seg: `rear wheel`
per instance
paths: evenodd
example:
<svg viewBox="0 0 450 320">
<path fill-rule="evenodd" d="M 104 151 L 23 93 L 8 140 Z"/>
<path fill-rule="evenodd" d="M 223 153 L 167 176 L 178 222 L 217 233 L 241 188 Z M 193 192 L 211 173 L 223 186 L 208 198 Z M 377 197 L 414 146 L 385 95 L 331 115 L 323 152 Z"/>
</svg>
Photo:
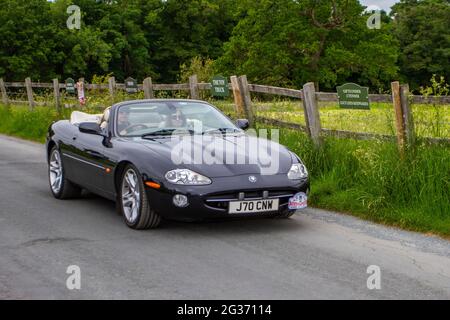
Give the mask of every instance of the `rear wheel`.
<svg viewBox="0 0 450 320">
<path fill-rule="evenodd" d="M 74 184 L 70 181 L 65 178 L 65 171 L 62 160 L 61 155 L 56 146 L 51 150 L 49 159 L 48 168 L 49 180 L 50 188 L 54 197 L 58 199 L 66 199 L 80 197 L 82 189 Z"/>
<path fill-rule="evenodd" d="M 160 216 L 151 208 L 149 203 L 141 175 L 133 165 L 127 165 L 124 170 L 122 175 L 120 187 L 120 194 L 119 199 L 120 209 L 126 223 L 130 228 L 143 230 L 144 229 L 156 228 L 160 224 L 161 220 Z"/>
</svg>

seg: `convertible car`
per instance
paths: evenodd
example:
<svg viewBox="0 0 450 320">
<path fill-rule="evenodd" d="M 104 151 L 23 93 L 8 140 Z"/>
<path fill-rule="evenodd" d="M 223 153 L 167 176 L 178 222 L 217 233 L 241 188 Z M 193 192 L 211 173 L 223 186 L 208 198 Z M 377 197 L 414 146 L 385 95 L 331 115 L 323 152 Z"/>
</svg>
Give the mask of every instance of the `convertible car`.
<svg viewBox="0 0 450 320">
<path fill-rule="evenodd" d="M 74 110 L 70 119 L 54 122 L 49 128 L 46 143 L 50 189 L 56 199 L 65 199 L 79 196 L 84 189 L 116 202 L 118 211 L 123 217 L 126 224 L 133 229 L 145 229 L 158 227 L 162 218 L 190 221 L 222 218 L 263 217 L 275 217 L 288 218 L 298 210 L 306 207 L 309 188 L 308 171 L 298 156 L 276 142 L 249 133 L 249 121 L 241 118 L 234 123 L 215 107 L 205 101 L 153 99 L 121 102 L 106 109 L 103 114 L 88 114 Z"/>
</svg>

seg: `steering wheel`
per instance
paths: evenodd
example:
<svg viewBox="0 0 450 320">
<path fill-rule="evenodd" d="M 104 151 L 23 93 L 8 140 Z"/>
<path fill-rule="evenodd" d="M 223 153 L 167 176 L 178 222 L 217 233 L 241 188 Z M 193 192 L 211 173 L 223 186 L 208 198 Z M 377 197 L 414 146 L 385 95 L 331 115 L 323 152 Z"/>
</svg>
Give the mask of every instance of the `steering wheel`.
<svg viewBox="0 0 450 320">
<path fill-rule="evenodd" d="M 137 130 L 131 130 L 137 128 L 146 129 L 150 127 L 144 124 L 134 124 L 132 125 L 131 125 L 121 131 L 122 132 L 129 133 L 135 131 Z"/>
</svg>

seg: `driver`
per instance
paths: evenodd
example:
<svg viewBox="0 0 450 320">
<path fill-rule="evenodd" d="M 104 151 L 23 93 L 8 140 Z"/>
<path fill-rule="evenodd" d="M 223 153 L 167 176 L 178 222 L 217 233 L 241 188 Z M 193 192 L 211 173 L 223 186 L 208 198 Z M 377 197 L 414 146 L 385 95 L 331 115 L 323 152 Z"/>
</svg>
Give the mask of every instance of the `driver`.
<svg viewBox="0 0 450 320">
<path fill-rule="evenodd" d="M 181 109 L 177 109 L 176 111 L 168 116 L 165 124 L 166 128 L 182 128 L 186 127 L 187 121 L 186 117 L 185 116 L 180 110 Z"/>
<path fill-rule="evenodd" d="M 119 109 L 118 117 L 117 126 L 118 131 L 122 134 L 126 134 L 127 133 L 125 129 L 129 127 L 131 124 L 129 121 L 129 112 L 130 112 L 128 108 L 123 108 L 123 107 Z"/>
</svg>

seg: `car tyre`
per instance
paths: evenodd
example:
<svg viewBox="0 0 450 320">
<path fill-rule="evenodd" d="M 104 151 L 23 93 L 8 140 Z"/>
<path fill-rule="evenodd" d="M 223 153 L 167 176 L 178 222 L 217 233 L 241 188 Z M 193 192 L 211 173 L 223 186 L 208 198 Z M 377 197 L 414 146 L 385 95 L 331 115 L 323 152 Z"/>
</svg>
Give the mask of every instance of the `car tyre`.
<svg viewBox="0 0 450 320">
<path fill-rule="evenodd" d="M 81 195 L 82 189 L 67 179 L 66 179 L 64 167 L 60 151 L 57 147 L 53 147 L 50 153 L 48 165 L 48 172 L 50 188 L 52 193 L 54 197 L 61 200 L 66 199 L 76 198 Z"/>
<path fill-rule="evenodd" d="M 146 194 L 143 180 L 139 172 L 135 166 L 129 164 L 124 168 L 121 178 L 119 190 L 119 208 L 127 226 L 133 229 L 140 230 L 150 229 L 158 227 L 161 221 L 160 215 L 153 209 L 151 207 Z"/>
</svg>

